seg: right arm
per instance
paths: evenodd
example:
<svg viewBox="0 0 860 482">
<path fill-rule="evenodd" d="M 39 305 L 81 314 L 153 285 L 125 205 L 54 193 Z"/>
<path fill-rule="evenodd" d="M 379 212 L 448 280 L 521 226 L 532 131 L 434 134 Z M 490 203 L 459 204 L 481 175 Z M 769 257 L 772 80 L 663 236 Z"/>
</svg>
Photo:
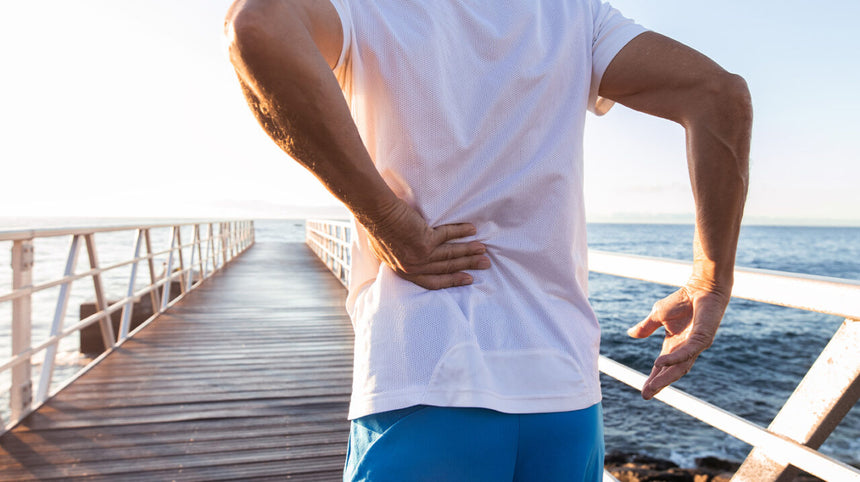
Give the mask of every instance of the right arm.
<svg viewBox="0 0 860 482">
<path fill-rule="evenodd" d="M 663 348 L 642 390 L 643 397 L 650 398 L 688 372 L 697 358 L 713 341 L 731 295 L 736 250 L 748 183 L 748 161 L 751 135 L 752 109 L 749 92 L 744 79 L 727 72 L 714 62 L 698 52 L 667 37 L 647 31 L 632 40 L 614 57 L 600 83 L 600 95 L 642 112 L 671 120 L 685 127 L 688 168 L 696 209 L 693 249 L 693 271 L 687 283 L 679 290 L 655 304 L 651 314 L 627 333 L 640 339 L 649 336 L 660 327 L 665 327 Z"/>
<path fill-rule="evenodd" d="M 249 105 L 263 128 L 284 151 L 314 174 L 332 194 L 345 204 L 367 231 L 373 248 L 378 257 L 402 277 L 426 288 L 436 289 L 469 284 L 473 279 L 463 270 L 487 268 L 489 260 L 481 243 L 452 243 L 451 240 L 475 234 L 475 227 L 469 224 L 457 224 L 429 227 L 421 216 L 393 193 L 377 171 L 360 137 L 338 83 L 331 69 L 337 61 L 344 40 L 339 17 L 329 1 L 299 0 L 238 0 L 228 11 L 225 27 L 229 43 L 230 57 Z"/>
</svg>

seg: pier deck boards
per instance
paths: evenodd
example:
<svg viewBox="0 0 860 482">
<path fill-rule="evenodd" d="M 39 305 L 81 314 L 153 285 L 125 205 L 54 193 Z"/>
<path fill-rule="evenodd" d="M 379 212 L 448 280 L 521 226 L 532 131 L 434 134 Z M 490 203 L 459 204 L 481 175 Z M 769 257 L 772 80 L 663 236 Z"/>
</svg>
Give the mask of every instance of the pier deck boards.
<svg viewBox="0 0 860 482">
<path fill-rule="evenodd" d="M 80 476 L 89 480 L 248 480 L 256 478 L 278 480 L 338 480 L 342 469 L 348 432 L 346 417 L 350 390 L 353 333 L 343 307 L 345 290 L 303 243 L 258 243 L 38 410 L 0 439 L 0 480 L 66 479 Z"/>
</svg>

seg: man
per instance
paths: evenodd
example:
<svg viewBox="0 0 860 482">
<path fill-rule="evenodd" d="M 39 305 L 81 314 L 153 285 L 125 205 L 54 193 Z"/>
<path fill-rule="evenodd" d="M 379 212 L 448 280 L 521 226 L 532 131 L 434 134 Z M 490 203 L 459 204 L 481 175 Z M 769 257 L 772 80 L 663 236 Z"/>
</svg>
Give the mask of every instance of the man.
<svg viewBox="0 0 860 482">
<path fill-rule="evenodd" d="M 737 238 L 746 194 L 751 111 L 746 83 L 690 48 L 639 27 L 599 0 L 330 0 L 238 0 L 226 19 L 231 58 L 249 103 L 266 132 L 290 155 L 314 173 L 353 213 L 357 226 L 348 307 L 356 332 L 354 379 L 349 418 L 353 420 L 345 480 L 600 480 L 603 452 L 598 371 L 599 328 L 587 301 L 585 224 L 582 194 L 582 134 L 586 107 L 601 114 L 614 102 L 680 123 L 686 130 L 688 163 L 696 207 L 693 272 L 686 286 L 656 304 L 649 317 L 629 330 L 632 337 L 646 337 L 662 326 L 667 330 L 663 348 L 641 393 L 646 400 L 688 372 L 697 356 L 711 344 L 729 299 Z"/>
</svg>

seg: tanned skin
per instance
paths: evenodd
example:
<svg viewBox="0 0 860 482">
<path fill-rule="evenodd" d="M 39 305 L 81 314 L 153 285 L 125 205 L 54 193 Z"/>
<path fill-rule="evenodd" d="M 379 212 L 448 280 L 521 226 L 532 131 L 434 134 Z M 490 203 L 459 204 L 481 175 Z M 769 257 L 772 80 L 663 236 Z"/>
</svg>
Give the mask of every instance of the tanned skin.
<svg viewBox="0 0 860 482">
<path fill-rule="evenodd" d="M 685 127 L 687 162 L 696 208 L 693 271 L 685 286 L 655 304 L 649 316 L 629 330 L 628 334 L 635 338 L 645 338 L 662 326 L 666 329 L 663 347 L 642 390 L 643 397 L 648 399 L 689 372 L 697 357 L 712 344 L 731 295 L 736 248 L 748 185 L 748 166 L 752 119 L 750 95 L 744 80 L 727 72 L 705 56 L 671 39 L 652 32 L 646 32 L 631 41 L 611 62 L 601 82 L 599 94 L 638 111 L 668 119 Z"/>
</svg>

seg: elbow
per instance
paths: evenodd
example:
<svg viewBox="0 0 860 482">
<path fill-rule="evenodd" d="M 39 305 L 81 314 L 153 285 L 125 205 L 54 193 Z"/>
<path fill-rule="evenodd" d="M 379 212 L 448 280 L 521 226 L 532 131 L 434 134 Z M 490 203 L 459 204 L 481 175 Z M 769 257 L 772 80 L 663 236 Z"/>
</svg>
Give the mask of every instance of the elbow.
<svg viewBox="0 0 860 482">
<path fill-rule="evenodd" d="M 682 117 L 681 123 L 688 126 L 700 123 L 706 123 L 712 126 L 718 126 L 732 130 L 751 130 L 752 118 L 752 105 L 750 93 L 746 82 L 741 76 L 723 71 L 718 74 L 700 80 L 692 93 L 695 101 L 686 103 L 687 111 Z"/>
<path fill-rule="evenodd" d="M 713 148 L 723 152 L 727 155 L 721 157 L 731 162 L 725 166 L 736 172 L 745 192 L 748 185 L 749 155 L 753 114 L 751 95 L 746 82 L 741 76 L 723 71 L 701 82 L 694 102 L 689 103 L 690 107 L 682 123 L 689 133 L 698 132 L 711 139 Z"/>
<path fill-rule="evenodd" d="M 253 77 L 250 72 L 273 74 L 278 70 L 292 69 L 292 63 L 309 51 L 309 44 L 313 46 L 307 23 L 306 13 L 302 11 L 298 2 L 291 0 L 283 0 L 276 2 L 261 0 L 239 0 L 229 10 L 224 22 L 224 33 L 230 60 L 240 77 L 247 76 Z"/>
<path fill-rule="evenodd" d="M 751 129 L 753 115 L 751 95 L 747 84 L 744 78 L 738 75 L 727 73 L 725 76 L 724 85 L 721 90 L 721 98 L 725 113 L 740 129 L 748 131 Z"/>
<path fill-rule="evenodd" d="M 270 2 L 258 0 L 237 0 L 230 8 L 224 21 L 224 33 L 231 61 L 237 68 L 250 58 L 260 55 L 265 55 L 272 48 L 272 44 L 288 29 L 295 28 L 294 21 L 298 15 L 295 6 L 292 1 L 276 2 Z"/>
<path fill-rule="evenodd" d="M 263 44 L 266 28 L 265 6 L 261 6 L 259 2 L 245 1 L 247 2 L 238 1 L 231 6 L 225 19 L 224 28 L 224 33 L 231 61 L 235 65 L 245 52 L 259 47 Z"/>
<path fill-rule="evenodd" d="M 739 174 L 742 179 L 744 191 L 748 189 L 749 163 L 749 156 L 753 116 L 753 110 L 751 96 L 747 83 L 741 76 L 734 74 L 727 74 L 724 87 L 722 88 L 721 101 L 720 122 L 726 126 L 727 135 Z"/>
</svg>

